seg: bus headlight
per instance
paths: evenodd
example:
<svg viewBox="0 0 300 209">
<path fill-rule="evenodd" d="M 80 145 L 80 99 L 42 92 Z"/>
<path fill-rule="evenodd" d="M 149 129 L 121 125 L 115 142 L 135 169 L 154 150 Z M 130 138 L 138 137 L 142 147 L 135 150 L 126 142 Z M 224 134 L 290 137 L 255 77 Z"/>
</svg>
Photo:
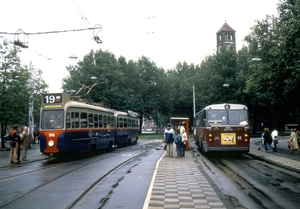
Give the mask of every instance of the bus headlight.
<svg viewBox="0 0 300 209">
<path fill-rule="evenodd" d="M 54 141 L 53 140 L 49 140 L 48 142 L 48 146 L 51 147 L 55 146 L 54 145 Z"/>
</svg>

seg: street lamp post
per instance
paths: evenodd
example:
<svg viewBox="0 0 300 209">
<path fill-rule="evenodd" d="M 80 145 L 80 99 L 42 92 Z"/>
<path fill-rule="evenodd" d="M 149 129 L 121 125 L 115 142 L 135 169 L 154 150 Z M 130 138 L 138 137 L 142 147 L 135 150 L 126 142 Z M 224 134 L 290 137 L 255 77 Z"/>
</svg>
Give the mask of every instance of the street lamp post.
<svg viewBox="0 0 300 209">
<path fill-rule="evenodd" d="M 253 115 L 253 122 L 252 126 L 253 125 L 252 131 L 255 135 L 256 131 L 257 117 L 257 102 L 258 104 L 257 99 L 257 95 L 260 93 L 256 93 L 255 97 L 255 101 Z M 261 62 L 261 58 L 255 57 L 257 58 L 252 58 L 252 62 L 256 62 L 257 63 Z M 256 66 L 256 71 L 257 69 L 257 64 Z"/>
<path fill-rule="evenodd" d="M 223 86 L 225 89 L 229 88 L 230 85 L 226 83 L 227 84 L 223 84 Z M 228 100 L 228 96 L 226 96 L 226 91 L 228 95 L 228 91 L 226 89 L 225 91 L 225 96 L 223 97 L 227 97 L 227 101 L 224 102 L 228 102 L 229 98 Z"/>
</svg>

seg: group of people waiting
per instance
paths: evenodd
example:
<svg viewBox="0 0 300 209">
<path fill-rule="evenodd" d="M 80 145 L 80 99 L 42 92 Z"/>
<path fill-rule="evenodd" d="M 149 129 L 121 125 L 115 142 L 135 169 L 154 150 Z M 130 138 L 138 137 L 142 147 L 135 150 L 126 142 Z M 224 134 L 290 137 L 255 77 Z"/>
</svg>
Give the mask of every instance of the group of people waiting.
<svg viewBox="0 0 300 209">
<path fill-rule="evenodd" d="M 10 140 L 10 144 L 11 148 L 9 157 L 10 159 L 10 163 L 18 164 L 22 161 L 20 159 L 21 153 L 21 144 L 22 146 L 23 151 L 23 155 L 22 159 L 23 161 L 27 161 L 27 152 L 29 148 L 30 144 L 30 138 L 28 132 L 28 127 L 26 126 L 24 126 L 22 134 L 19 133 L 19 127 L 18 125 L 14 125 L 12 130 L 9 134 Z"/>
<path fill-rule="evenodd" d="M 174 130 L 171 123 L 168 124 L 166 129 L 165 130 L 164 134 L 164 138 L 166 145 L 166 156 L 169 157 L 173 157 L 173 144 L 174 142 L 176 146 L 177 158 L 180 158 L 185 156 L 185 154 L 186 144 L 188 140 L 186 132 L 184 125 L 185 124 L 184 122 L 180 122 L 177 128 L 174 133 Z"/>
<path fill-rule="evenodd" d="M 277 152 L 278 136 L 278 132 L 279 131 L 275 130 L 270 134 L 270 132 L 268 128 L 266 127 L 264 130 L 260 139 L 260 144 L 258 150 L 260 150 L 263 145 L 264 147 L 264 151 L 266 151 Z M 291 154 L 293 154 L 295 150 L 300 152 L 300 147 L 299 143 L 300 137 L 298 133 L 296 128 L 292 128 L 294 129 L 291 129 L 291 133 L 290 138 L 287 142 L 288 142 L 288 146 L 291 151 Z M 273 146 L 272 144 L 274 144 L 274 148 Z"/>
</svg>

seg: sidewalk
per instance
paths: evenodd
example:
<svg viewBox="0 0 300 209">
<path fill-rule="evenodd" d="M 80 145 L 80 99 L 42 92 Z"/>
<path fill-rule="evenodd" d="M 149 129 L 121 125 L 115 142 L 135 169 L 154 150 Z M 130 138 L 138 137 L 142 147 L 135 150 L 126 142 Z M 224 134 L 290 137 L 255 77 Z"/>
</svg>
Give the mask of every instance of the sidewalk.
<svg viewBox="0 0 300 209">
<path fill-rule="evenodd" d="M 264 160 L 267 162 L 278 165 L 291 170 L 298 172 L 300 171 L 300 156 L 299 156 L 299 160 L 295 160 L 290 158 L 287 157 L 289 156 L 283 157 L 281 156 L 275 152 L 272 153 L 263 151 L 263 148 L 259 151 L 256 146 L 256 148 L 251 149 L 249 154 L 254 157 L 256 157 Z M 286 142 L 288 139 L 288 137 L 286 137 L 280 139 L 280 145 L 287 146 L 286 143 Z M 255 138 L 250 140 L 257 141 L 258 143 L 259 139 L 259 138 Z M 296 151 L 295 155 L 299 155 L 297 152 Z"/>
<path fill-rule="evenodd" d="M 48 157 L 41 154 L 39 144 L 31 144 L 31 149 L 29 149 L 27 153 L 27 157 L 28 161 L 21 161 L 21 164 L 39 160 L 43 160 Z M 9 158 L 10 150 L 10 146 L 7 142 L 5 145 L 5 148 L 1 148 L 0 151 L 0 167 L 4 167 L 11 166 Z M 21 160 L 23 152 L 21 149 Z"/>
<path fill-rule="evenodd" d="M 185 157 L 180 158 L 163 156 L 158 162 L 150 185 L 143 209 L 147 209 L 170 208 L 174 209 L 191 208 L 209 208 L 220 209 L 233 208 L 230 203 L 226 200 L 221 191 L 217 187 L 213 188 L 213 185 L 206 176 L 205 172 L 199 167 L 201 167 L 196 158 L 197 158 L 193 152 L 194 149 L 197 149 L 195 143 L 190 142 L 190 151 L 185 151 Z"/>
</svg>

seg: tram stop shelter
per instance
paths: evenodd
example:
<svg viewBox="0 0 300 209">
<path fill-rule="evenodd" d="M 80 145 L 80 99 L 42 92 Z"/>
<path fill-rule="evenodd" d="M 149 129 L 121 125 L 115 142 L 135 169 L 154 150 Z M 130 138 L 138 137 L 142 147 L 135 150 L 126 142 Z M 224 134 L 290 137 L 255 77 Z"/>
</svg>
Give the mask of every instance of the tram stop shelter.
<svg viewBox="0 0 300 209">
<path fill-rule="evenodd" d="M 174 126 L 174 127 L 178 127 L 178 125 L 180 122 L 184 124 L 182 125 L 186 128 L 185 129 L 187 136 L 188 140 L 186 144 L 186 151 L 189 151 L 189 118 L 185 117 L 172 117 L 171 116 L 170 121 Z"/>
</svg>

